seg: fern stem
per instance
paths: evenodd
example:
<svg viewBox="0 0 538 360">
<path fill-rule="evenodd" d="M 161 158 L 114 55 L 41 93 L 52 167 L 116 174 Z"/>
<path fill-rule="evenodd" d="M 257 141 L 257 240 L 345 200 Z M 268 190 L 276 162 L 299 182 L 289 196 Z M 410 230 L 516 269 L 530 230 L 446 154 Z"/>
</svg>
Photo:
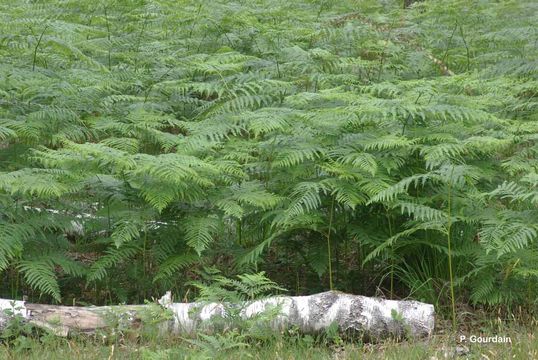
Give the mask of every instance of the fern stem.
<svg viewBox="0 0 538 360">
<path fill-rule="evenodd" d="M 456 23 L 454 28 L 449 38 L 446 49 L 445 53 L 442 59 L 441 58 L 442 63 L 446 63 L 448 55 L 450 48 L 451 43 L 455 33 L 458 27 L 458 24 Z"/>
<path fill-rule="evenodd" d="M 107 7 L 105 5 L 104 11 L 105 21 L 107 32 L 107 38 L 109 42 L 108 52 L 107 56 L 108 60 L 108 66 L 109 72 L 111 69 L 111 47 L 110 49 L 111 43 L 110 45 L 111 37 L 110 27 L 109 23 L 107 11 Z"/>
<path fill-rule="evenodd" d="M 338 283 L 339 281 L 340 275 L 339 277 L 340 271 L 340 253 L 338 243 L 335 246 L 335 282 Z"/>
<path fill-rule="evenodd" d="M 138 55 L 135 57 L 134 66 L 134 71 L 137 72 L 138 68 L 138 64 L 140 47 L 142 38 L 142 36 L 145 32 L 149 16 L 150 15 L 146 14 L 145 18 L 136 42 L 135 53 Z"/>
<path fill-rule="evenodd" d="M 195 20 L 191 26 L 188 37 L 188 39 L 191 39 L 195 28 L 197 24 L 197 21 Z M 200 13 L 202 9 L 203 4 L 201 2 L 198 7 L 195 19 L 197 19 L 199 18 Z M 190 41 L 187 45 L 187 51 L 191 50 L 190 49 Z"/>
<path fill-rule="evenodd" d="M 391 259 L 390 280 L 390 299 L 393 299 L 394 293 L 394 247 L 395 246 L 391 245 Z M 389 231 L 389 236 L 391 239 L 393 235 L 391 219 L 387 208 L 387 215 Z"/>
<path fill-rule="evenodd" d="M 237 225 L 237 231 L 238 239 L 237 237 L 238 245 L 240 245 L 242 244 L 242 221 L 243 220 L 239 219 L 237 221 L 236 227 Z"/>
<path fill-rule="evenodd" d="M 11 267 L 10 270 L 10 277 L 11 291 L 11 295 L 12 299 L 16 299 L 18 287 L 18 275 L 15 267 Z"/>
<path fill-rule="evenodd" d="M 147 226 L 145 226 L 144 229 L 144 234 L 143 253 L 143 270 L 144 278 L 146 277 L 147 259 L 147 248 L 148 238 L 147 233 L 148 235 Z"/>
<path fill-rule="evenodd" d="M 329 282 L 330 290 L 333 290 L 333 279 L 332 274 L 331 253 L 331 240 L 330 238 L 332 229 L 332 225 L 334 209 L 334 195 L 331 202 L 331 205 L 329 219 L 329 227 L 327 235 L 327 240 L 328 260 L 328 264 Z"/>
<path fill-rule="evenodd" d="M 391 24 L 387 35 L 387 39 L 382 52 L 380 61 L 378 73 L 377 80 L 379 83 L 381 81 L 381 77 L 383 72 L 383 68 L 386 57 L 387 54 L 386 54 L 390 37 L 393 29 L 393 25 L 395 24 Z"/>
<path fill-rule="evenodd" d="M 108 234 L 112 233 L 111 232 L 112 225 L 111 222 L 110 208 L 110 204 L 108 200 L 107 202 L 107 218 Z"/>
<path fill-rule="evenodd" d="M 457 325 L 456 319 L 455 300 L 454 289 L 453 272 L 452 263 L 451 240 L 451 228 L 452 224 L 451 217 L 451 193 L 452 187 L 451 180 L 448 183 L 448 192 L 447 197 L 448 195 L 447 203 L 448 208 L 447 210 L 448 214 L 447 233 L 448 262 L 451 299 L 452 321 L 453 329 L 455 332 Z"/>
<path fill-rule="evenodd" d="M 300 294 L 299 293 L 299 270 L 297 266 L 296 268 L 296 295 Z"/>
<path fill-rule="evenodd" d="M 33 55 L 32 70 L 33 71 L 35 71 L 35 67 L 37 59 L 37 52 L 40 45 L 45 32 L 47 30 L 48 26 L 47 24 L 41 33 L 36 45 L 34 49 Z"/>
<path fill-rule="evenodd" d="M 459 25 L 460 30 L 460 34 L 464 45 L 466 50 L 466 71 L 468 72 L 470 69 L 470 51 L 464 36 L 463 30 L 461 25 Z"/>
</svg>

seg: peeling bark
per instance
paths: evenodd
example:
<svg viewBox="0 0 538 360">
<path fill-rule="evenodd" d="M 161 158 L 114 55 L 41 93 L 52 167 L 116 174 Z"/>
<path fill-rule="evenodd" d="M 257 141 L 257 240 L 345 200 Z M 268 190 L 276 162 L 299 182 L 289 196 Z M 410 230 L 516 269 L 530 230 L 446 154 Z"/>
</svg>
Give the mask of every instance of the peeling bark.
<svg viewBox="0 0 538 360">
<path fill-rule="evenodd" d="M 228 305 L 239 309 L 239 316 L 244 319 L 252 318 L 257 315 L 263 314 L 266 310 L 278 308 L 279 314 L 269 320 L 264 320 L 269 327 L 275 330 L 281 330 L 291 327 L 296 327 L 303 333 L 317 333 L 325 330 L 330 326 L 336 323 L 341 334 L 353 334 L 376 339 L 391 337 L 401 338 L 406 337 L 427 337 L 432 335 L 434 324 L 434 309 L 433 305 L 412 301 L 399 301 L 379 299 L 331 291 L 308 296 L 277 296 L 242 304 L 202 303 L 173 303 L 169 292 L 158 301 L 160 305 L 171 312 L 173 318 L 161 324 L 161 330 L 178 335 L 192 334 L 198 331 L 211 331 L 213 324 L 212 320 L 218 317 L 226 319 Z M 100 329 L 104 330 L 111 327 L 111 322 L 107 320 L 110 315 L 119 316 L 128 326 L 135 327 L 139 325 L 141 312 L 148 309 L 148 305 L 89 307 L 74 307 L 36 304 L 0 299 L 0 332 L 8 319 L 5 310 L 21 315 L 26 321 L 39 327 L 48 329 L 61 336 L 66 336 L 72 333 L 92 333 Z"/>
</svg>

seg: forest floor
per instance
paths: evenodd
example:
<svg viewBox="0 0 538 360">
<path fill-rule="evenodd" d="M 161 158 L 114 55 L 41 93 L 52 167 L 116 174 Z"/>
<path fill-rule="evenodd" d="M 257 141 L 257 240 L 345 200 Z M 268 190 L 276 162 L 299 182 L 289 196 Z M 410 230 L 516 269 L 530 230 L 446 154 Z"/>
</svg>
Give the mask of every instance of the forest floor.
<svg viewBox="0 0 538 360">
<path fill-rule="evenodd" d="M 87 360 L 102 359 L 140 359 L 144 360 L 179 359 L 392 359 L 405 360 L 426 359 L 430 360 L 437 359 L 538 359 L 538 340 L 537 336 L 538 324 L 534 321 L 526 326 L 516 325 L 517 322 L 501 322 L 491 319 L 491 323 L 496 325 L 461 331 L 456 335 L 440 330 L 429 340 L 399 342 L 388 340 L 373 344 L 363 344 L 359 342 L 345 341 L 338 338 L 317 340 L 309 336 L 290 335 L 262 343 L 242 342 L 239 337 L 227 336 L 211 336 L 194 340 L 184 339 L 166 340 L 156 337 L 143 339 L 129 336 L 119 337 L 114 341 L 103 342 L 94 338 L 61 338 L 51 335 L 36 337 L 19 336 L 13 342 L 0 344 L 0 359 L 56 359 L 61 360 L 68 359 Z M 478 337 L 496 337 L 509 338 L 511 342 L 483 343 L 471 340 L 459 341 L 464 334 L 469 340 L 472 335 Z"/>
</svg>

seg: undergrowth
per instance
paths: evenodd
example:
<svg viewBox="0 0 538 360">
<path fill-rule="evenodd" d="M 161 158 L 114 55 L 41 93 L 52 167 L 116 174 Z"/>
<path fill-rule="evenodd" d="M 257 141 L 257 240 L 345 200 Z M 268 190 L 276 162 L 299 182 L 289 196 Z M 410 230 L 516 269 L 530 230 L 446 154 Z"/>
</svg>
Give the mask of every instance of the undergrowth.
<svg viewBox="0 0 538 360">
<path fill-rule="evenodd" d="M 201 295 L 199 270 L 211 265 L 227 276 L 264 271 L 271 280 L 297 295 L 331 289 L 390 298 L 411 298 L 433 303 L 442 315 L 450 313 L 455 327 L 460 304 L 510 313 L 521 306 L 532 310 L 538 298 L 538 154 L 536 1 L 420 1 L 404 9 L 400 1 L 255 0 L 251 1 L 138 0 L 120 1 L 26 1 L 0 0 L 0 296 L 64 304 L 140 303 L 170 290 L 186 301 Z"/>
</svg>

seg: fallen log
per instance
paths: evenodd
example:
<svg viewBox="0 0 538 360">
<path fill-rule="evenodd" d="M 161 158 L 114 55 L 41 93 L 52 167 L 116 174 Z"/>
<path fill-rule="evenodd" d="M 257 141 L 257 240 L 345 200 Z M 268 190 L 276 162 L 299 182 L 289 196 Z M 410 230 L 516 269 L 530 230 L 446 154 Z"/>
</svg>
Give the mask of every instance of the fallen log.
<svg viewBox="0 0 538 360">
<path fill-rule="evenodd" d="M 213 303 L 173 303 L 169 292 L 158 301 L 161 307 L 171 315 L 160 324 L 161 331 L 177 335 L 193 334 L 198 331 L 214 331 L 214 319 L 226 320 L 231 308 L 242 319 L 258 319 L 274 331 L 294 327 L 304 334 L 321 332 L 336 324 L 340 333 L 345 334 L 352 333 L 375 339 L 390 337 L 402 338 L 407 337 L 428 337 L 432 334 L 434 326 L 434 305 L 413 301 L 400 301 L 379 299 L 330 291 L 308 296 L 278 296 L 237 304 Z M 133 327 L 140 326 L 141 314 L 149 309 L 149 305 L 127 305 L 92 307 L 78 307 L 35 304 L 18 301 L 0 299 L 0 333 L 11 316 L 17 315 L 35 326 L 48 329 L 61 336 L 66 336 L 73 333 L 93 333 L 99 330 L 109 330 L 112 325 L 110 321 L 111 314 L 122 319 L 123 323 Z M 270 318 L 259 317 L 263 313 L 277 309 L 277 314 Z"/>
</svg>

